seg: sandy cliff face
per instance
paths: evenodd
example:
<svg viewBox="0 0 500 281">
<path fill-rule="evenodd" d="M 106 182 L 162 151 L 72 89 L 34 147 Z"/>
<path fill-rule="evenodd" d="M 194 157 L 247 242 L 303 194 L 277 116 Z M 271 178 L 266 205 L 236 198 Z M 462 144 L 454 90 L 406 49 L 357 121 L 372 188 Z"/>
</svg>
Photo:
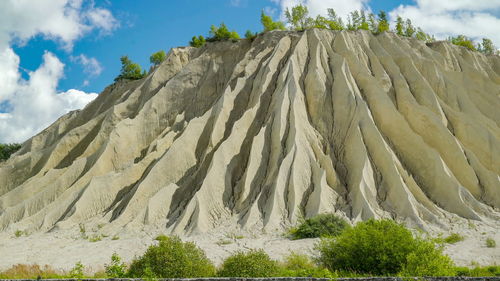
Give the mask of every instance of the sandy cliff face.
<svg viewBox="0 0 500 281">
<path fill-rule="evenodd" d="M 363 32 L 309 30 L 305 32 L 272 32 L 259 36 L 255 41 L 225 42 L 210 44 L 200 49 L 180 48 L 171 50 L 166 61 L 143 80 L 113 84 L 83 110 L 70 113 L 24 144 L 21 151 L 0 166 L 0 230 L 47 231 L 53 229 L 66 229 L 81 223 L 104 224 L 107 229 L 138 229 L 152 225 L 174 233 L 205 232 L 231 220 L 245 228 L 279 229 L 296 221 L 300 217 L 326 212 L 335 212 L 354 221 L 383 217 L 402 219 L 414 226 L 446 226 L 454 215 L 468 219 L 499 223 L 500 192 L 500 57 L 490 57 L 445 43 L 430 44 L 389 34 L 376 36 Z"/>
</svg>

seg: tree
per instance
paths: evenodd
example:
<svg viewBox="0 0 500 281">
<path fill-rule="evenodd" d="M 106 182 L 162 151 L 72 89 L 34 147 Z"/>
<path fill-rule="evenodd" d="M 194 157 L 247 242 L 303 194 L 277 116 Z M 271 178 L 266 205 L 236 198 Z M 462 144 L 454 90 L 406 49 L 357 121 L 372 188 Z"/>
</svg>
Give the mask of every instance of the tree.
<svg viewBox="0 0 500 281">
<path fill-rule="evenodd" d="M 166 59 L 166 55 L 165 51 L 162 50 L 155 53 L 150 56 L 150 63 L 152 63 L 155 67 L 159 65 Z"/>
<path fill-rule="evenodd" d="M 378 26 L 378 22 L 374 14 L 372 13 L 370 13 L 368 17 L 369 28 L 372 33 L 376 33 L 377 31 Z"/>
<path fill-rule="evenodd" d="M 342 18 L 338 16 L 337 15 L 334 9 L 330 8 L 326 11 L 328 12 L 328 24 L 330 29 L 335 30 L 343 30 L 344 28 L 344 26 Z"/>
<path fill-rule="evenodd" d="M 194 36 L 193 36 L 191 41 L 189 42 L 190 46 L 198 48 L 204 46 L 206 44 L 206 40 L 205 40 L 204 36 L 200 35 L 198 37 Z"/>
<path fill-rule="evenodd" d="M 404 36 L 404 25 L 403 18 L 399 16 L 397 16 L 396 25 L 396 34 L 400 36 Z"/>
<path fill-rule="evenodd" d="M 0 161 L 6 160 L 10 158 L 10 156 L 16 152 L 21 148 L 21 144 L 16 143 L 13 143 L 9 144 L 0 144 Z"/>
<path fill-rule="evenodd" d="M 360 15 L 360 23 L 358 28 L 362 30 L 370 30 L 370 26 L 367 20 L 366 15 L 364 10 L 361 10 Z"/>
<path fill-rule="evenodd" d="M 115 78 L 115 81 L 122 80 L 135 80 L 142 79 L 146 75 L 145 71 L 143 72 L 141 68 L 138 64 L 132 62 L 128 57 L 129 56 L 123 56 L 120 58 L 122 66 L 120 74 Z"/>
<path fill-rule="evenodd" d="M 286 16 L 288 22 L 292 25 L 295 30 L 304 30 L 311 27 L 313 25 L 313 21 L 314 21 L 312 18 L 308 17 L 308 9 L 306 6 L 302 5 L 299 5 L 292 7 L 291 12 L 288 7 L 285 12 L 285 18 Z"/>
<path fill-rule="evenodd" d="M 212 37 L 207 40 L 211 41 L 215 41 L 232 40 L 234 41 L 240 39 L 240 37 L 236 31 L 230 31 L 224 23 L 221 23 L 219 27 L 212 25 L 209 32 Z"/>
<path fill-rule="evenodd" d="M 431 36 L 423 31 L 421 28 L 417 28 L 417 33 L 416 31 L 415 37 L 419 40 L 427 42 L 431 42 L 435 41 L 433 36 Z"/>
<path fill-rule="evenodd" d="M 404 35 L 407 37 L 413 37 L 416 31 L 415 27 L 413 26 L 411 20 L 409 19 L 407 19 L 405 25 L 405 31 Z"/>
<path fill-rule="evenodd" d="M 474 44 L 471 39 L 470 39 L 464 35 L 459 35 L 455 37 L 449 37 L 448 40 L 449 41 L 453 44 L 458 45 L 456 46 L 461 46 L 465 47 L 470 50 L 475 51 L 476 51 L 476 46 L 475 48 Z"/>
<path fill-rule="evenodd" d="M 252 32 L 251 30 L 247 30 L 245 34 L 245 38 L 247 39 L 254 40 L 256 38 L 257 34 L 257 33 Z"/>
<path fill-rule="evenodd" d="M 261 13 L 261 24 L 262 24 L 264 28 L 264 32 L 275 30 L 284 30 L 286 29 L 282 21 L 273 21 L 271 17 L 265 14 L 263 10 Z"/>
<path fill-rule="evenodd" d="M 486 38 L 483 38 L 482 40 L 482 44 L 479 44 L 479 51 L 487 55 L 491 55 L 495 54 L 495 51 L 496 49 L 493 43 L 490 39 Z"/>
<path fill-rule="evenodd" d="M 379 34 L 381 33 L 389 30 L 389 25 L 385 11 L 381 10 L 378 15 L 378 24 L 377 33 Z"/>
</svg>

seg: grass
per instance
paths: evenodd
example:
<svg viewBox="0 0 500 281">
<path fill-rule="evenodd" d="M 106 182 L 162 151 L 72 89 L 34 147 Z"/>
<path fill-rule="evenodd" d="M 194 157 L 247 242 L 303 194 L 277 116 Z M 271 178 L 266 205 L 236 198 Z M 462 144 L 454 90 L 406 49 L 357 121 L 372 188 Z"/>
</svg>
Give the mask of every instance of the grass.
<svg viewBox="0 0 500 281">
<path fill-rule="evenodd" d="M 98 235 L 94 235 L 94 236 L 88 238 L 89 241 L 92 242 L 97 242 L 102 240 L 102 236 Z"/>
<path fill-rule="evenodd" d="M 233 243 L 233 241 L 228 239 L 223 239 L 219 240 L 216 244 L 219 246 L 226 245 Z"/>
<path fill-rule="evenodd" d="M 456 233 L 453 233 L 443 239 L 444 242 L 450 244 L 454 244 L 456 243 L 464 240 L 464 237 Z"/>
<path fill-rule="evenodd" d="M 112 237 L 111 240 L 119 240 L 120 238 L 120 237 L 116 235 Z"/>
<path fill-rule="evenodd" d="M 491 248 L 495 248 L 496 246 L 496 242 L 492 237 L 491 239 L 490 237 L 486 239 L 486 247 Z"/>
</svg>

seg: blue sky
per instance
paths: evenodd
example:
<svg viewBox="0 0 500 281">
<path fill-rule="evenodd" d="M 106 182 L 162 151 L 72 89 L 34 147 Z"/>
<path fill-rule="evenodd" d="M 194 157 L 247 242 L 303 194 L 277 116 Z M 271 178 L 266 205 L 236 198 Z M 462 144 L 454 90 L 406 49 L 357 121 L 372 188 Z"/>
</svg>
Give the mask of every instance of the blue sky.
<svg viewBox="0 0 500 281">
<path fill-rule="evenodd" d="M 462 33 L 475 39 L 490 37 L 496 45 L 500 45 L 500 0 L 309 0 L 185 0 L 181 1 L 153 0 L 36 0 L 2 0 L 0 4 L 0 142 L 21 142 L 47 126 L 68 111 L 81 108 L 112 82 L 120 70 L 120 56 L 126 55 L 149 70 L 149 57 L 153 52 L 187 45 L 193 35 L 207 35 L 210 25 L 224 23 L 241 34 L 247 30 L 260 31 L 260 11 L 265 10 L 279 20 L 284 9 L 299 3 L 305 4 L 313 15 L 325 12 L 328 7 L 335 8 L 341 16 L 355 9 L 364 9 L 376 13 L 380 10 L 386 10 L 393 19 L 397 13 L 410 19 L 424 30 L 441 38 Z"/>
</svg>

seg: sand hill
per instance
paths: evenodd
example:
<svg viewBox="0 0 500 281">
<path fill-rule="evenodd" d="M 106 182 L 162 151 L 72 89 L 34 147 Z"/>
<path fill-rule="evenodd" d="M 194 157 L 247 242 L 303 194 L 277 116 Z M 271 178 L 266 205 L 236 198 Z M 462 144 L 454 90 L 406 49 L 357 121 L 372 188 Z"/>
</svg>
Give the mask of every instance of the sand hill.
<svg viewBox="0 0 500 281">
<path fill-rule="evenodd" d="M 0 230 L 9 234 L 17 230 L 33 233 L 74 231 L 80 225 L 101 229 L 110 234 L 140 232 L 150 227 L 165 233 L 196 235 L 224 229 L 227 225 L 251 231 L 280 232 L 300 218 L 326 212 L 334 212 L 354 222 L 371 218 L 393 218 L 423 229 L 448 229 L 458 220 L 500 227 L 500 58 L 469 51 L 446 42 L 426 43 L 388 33 L 375 36 L 367 32 L 340 32 L 313 29 L 305 32 L 269 32 L 251 41 L 209 43 L 205 48 L 173 48 L 163 63 L 142 80 L 117 82 L 104 90 L 97 99 L 80 111 L 71 112 L 25 143 L 20 151 L 0 166 Z"/>
</svg>

